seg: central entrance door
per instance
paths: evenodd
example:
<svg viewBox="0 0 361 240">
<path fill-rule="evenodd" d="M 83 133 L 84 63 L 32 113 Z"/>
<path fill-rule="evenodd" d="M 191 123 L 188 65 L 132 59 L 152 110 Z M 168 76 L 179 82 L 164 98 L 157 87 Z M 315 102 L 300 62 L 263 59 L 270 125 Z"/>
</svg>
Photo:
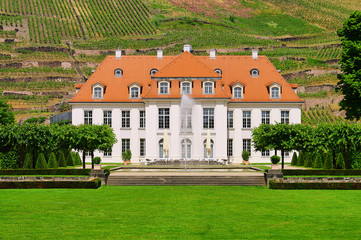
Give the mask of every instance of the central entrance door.
<svg viewBox="0 0 361 240">
<path fill-rule="evenodd" d="M 182 158 L 191 159 L 191 141 L 188 139 L 183 139 L 181 143 L 182 153 Z"/>
</svg>

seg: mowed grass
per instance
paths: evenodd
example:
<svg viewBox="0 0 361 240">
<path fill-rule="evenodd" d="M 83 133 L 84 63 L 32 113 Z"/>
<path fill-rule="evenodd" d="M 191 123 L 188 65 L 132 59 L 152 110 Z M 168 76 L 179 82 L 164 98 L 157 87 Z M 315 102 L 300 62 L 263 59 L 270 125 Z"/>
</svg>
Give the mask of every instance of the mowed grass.
<svg viewBox="0 0 361 240">
<path fill-rule="evenodd" d="M 20 190 L 0 190 L 0 239 L 188 239 L 359 239 L 361 232 L 360 203 L 361 191 L 303 190 L 271 190 L 264 187 L 212 186 L 128 186 L 122 187 L 106 186 L 96 190 L 44 189 Z"/>
</svg>

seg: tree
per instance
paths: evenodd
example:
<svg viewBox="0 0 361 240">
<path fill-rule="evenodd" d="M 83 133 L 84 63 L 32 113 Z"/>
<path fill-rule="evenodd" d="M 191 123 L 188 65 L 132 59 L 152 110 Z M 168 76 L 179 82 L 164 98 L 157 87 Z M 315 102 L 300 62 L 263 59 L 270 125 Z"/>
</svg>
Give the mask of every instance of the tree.
<svg viewBox="0 0 361 240">
<path fill-rule="evenodd" d="M 0 125 L 10 125 L 15 123 L 15 118 L 13 113 L 12 110 L 11 106 L 8 105 L 5 101 L 1 100 L 0 101 Z"/>
<path fill-rule="evenodd" d="M 341 37 L 342 47 L 342 56 L 340 62 L 342 74 L 338 75 L 339 82 L 338 83 L 338 89 L 344 94 L 344 98 L 340 102 L 341 109 L 346 111 L 346 119 L 355 119 L 359 120 L 361 117 L 361 109 L 360 105 L 361 99 L 361 11 L 355 11 L 351 13 L 349 18 L 345 20 L 343 24 L 343 28 L 337 31 L 339 37 Z"/>
</svg>

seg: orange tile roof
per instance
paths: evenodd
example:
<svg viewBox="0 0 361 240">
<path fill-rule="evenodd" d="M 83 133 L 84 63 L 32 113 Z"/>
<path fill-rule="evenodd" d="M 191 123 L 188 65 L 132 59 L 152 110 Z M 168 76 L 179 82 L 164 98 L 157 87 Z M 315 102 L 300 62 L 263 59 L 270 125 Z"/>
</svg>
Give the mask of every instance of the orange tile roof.
<svg viewBox="0 0 361 240">
<path fill-rule="evenodd" d="M 178 56 L 163 56 L 162 60 L 154 56 L 122 56 L 119 60 L 112 56 L 107 56 L 70 102 L 72 103 L 85 102 L 142 102 L 146 99 L 181 99 L 180 88 L 180 81 L 188 79 L 192 79 L 193 84 L 191 97 L 206 99 L 218 98 L 228 99 L 233 102 L 303 102 L 292 89 L 291 85 L 284 79 L 268 59 L 266 56 L 259 56 L 258 59 L 252 59 L 252 56 L 218 56 L 214 59 L 210 59 L 209 56 L 195 56 L 188 52 L 185 52 Z M 270 95 L 267 86 L 275 81 L 282 86 L 281 99 L 270 99 Z M 157 79 L 168 78 L 171 85 L 170 94 L 162 95 L 158 94 L 158 83 Z M 92 99 L 92 86 L 98 82 L 107 87 L 103 99 Z M 244 98 L 240 99 L 233 99 L 231 91 L 232 85 L 238 82 L 245 86 Z M 135 82 L 142 87 L 141 95 L 139 99 L 130 99 L 128 86 Z M 215 82 L 214 94 L 208 94 L 206 95 L 202 93 L 202 81 L 206 81 L 206 79 L 210 79 Z M 114 77 L 114 70 L 118 68 L 123 69 L 123 77 Z M 252 77 L 250 71 L 255 68 L 259 70 L 259 77 Z M 151 77 L 149 71 L 154 68 L 160 70 Z M 213 71 L 218 68 L 222 70 L 222 77 Z"/>
</svg>

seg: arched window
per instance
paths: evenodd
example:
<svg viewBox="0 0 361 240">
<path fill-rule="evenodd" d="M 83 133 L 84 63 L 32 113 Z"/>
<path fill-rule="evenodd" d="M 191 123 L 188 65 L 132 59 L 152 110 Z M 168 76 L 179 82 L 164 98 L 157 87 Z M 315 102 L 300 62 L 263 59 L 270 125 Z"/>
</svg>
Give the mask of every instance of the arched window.
<svg viewBox="0 0 361 240">
<path fill-rule="evenodd" d="M 164 159 L 168 158 L 169 154 L 169 148 L 165 154 L 164 147 L 164 141 L 162 138 L 159 142 L 159 157 L 160 159 Z"/>
<path fill-rule="evenodd" d="M 122 77 L 123 73 L 123 70 L 121 69 L 115 69 L 114 72 L 114 76 L 117 77 Z"/>
<path fill-rule="evenodd" d="M 258 77 L 259 75 L 259 70 L 257 69 L 252 69 L 250 72 L 252 77 Z"/>
<path fill-rule="evenodd" d="M 182 94 L 191 94 L 191 83 L 189 82 L 182 82 L 181 85 Z"/>
<path fill-rule="evenodd" d="M 159 93 L 162 94 L 169 94 L 169 83 L 167 82 L 160 82 L 159 85 Z"/>
<path fill-rule="evenodd" d="M 236 98 L 242 98 L 242 92 L 243 92 L 241 87 L 234 87 L 233 90 L 233 97 Z"/>
<path fill-rule="evenodd" d="M 133 98 L 139 98 L 139 88 L 137 87 L 132 87 L 130 90 L 130 97 Z"/>
<path fill-rule="evenodd" d="M 159 70 L 154 68 L 150 70 L 150 74 L 152 77 L 155 73 L 159 72 L 157 71 Z"/>
<path fill-rule="evenodd" d="M 272 87 L 271 90 L 271 98 L 280 98 L 280 88 L 278 87 Z"/>
<path fill-rule="evenodd" d="M 181 143 L 182 153 L 182 158 L 185 159 L 191 159 L 191 141 L 188 139 L 183 139 Z"/>
<path fill-rule="evenodd" d="M 203 90 L 204 94 L 213 94 L 213 83 L 211 82 L 205 82 L 203 86 Z"/>
<path fill-rule="evenodd" d="M 213 70 L 221 76 L 222 76 L 222 70 L 218 68 L 217 69 Z"/>
<path fill-rule="evenodd" d="M 94 93 L 94 98 L 98 98 L 96 99 L 101 98 L 102 98 L 102 88 L 100 87 L 95 87 L 93 91 L 94 91 L 93 95 Z"/>
<path fill-rule="evenodd" d="M 204 148 L 204 158 L 206 159 L 210 158 L 208 159 L 213 159 L 214 155 L 213 157 L 213 149 L 214 143 L 212 139 L 210 142 L 210 151 L 208 156 L 208 153 L 206 144 L 207 140 L 204 140 L 204 144 L 203 142 Z"/>
</svg>

